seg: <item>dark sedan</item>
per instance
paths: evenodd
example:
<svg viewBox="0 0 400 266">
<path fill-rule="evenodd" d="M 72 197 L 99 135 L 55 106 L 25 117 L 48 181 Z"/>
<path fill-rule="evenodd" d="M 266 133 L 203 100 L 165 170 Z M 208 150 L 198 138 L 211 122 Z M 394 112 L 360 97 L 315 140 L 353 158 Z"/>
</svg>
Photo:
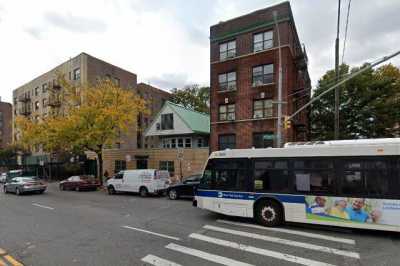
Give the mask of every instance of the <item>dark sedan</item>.
<svg viewBox="0 0 400 266">
<path fill-rule="evenodd" d="M 167 190 L 167 194 L 170 200 L 175 200 L 181 197 L 192 197 L 194 196 L 194 192 L 200 182 L 201 176 L 202 175 L 193 175 L 184 179 L 182 183 L 179 183 L 175 185 L 171 185 Z"/>
<path fill-rule="evenodd" d="M 4 193 L 7 193 L 11 192 L 17 194 L 15 195 L 20 195 L 26 193 L 37 193 L 41 194 L 46 190 L 47 186 L 43 181 L 36 177 L 15 177 L 10 180 L 4 184 L 3 191 L 4 189 Z"/>
<path fill-rule="evenodd" d="M 90 190 L 96 190 L 100 185 L 94 178 L 93 176 L 87 176 L 81 175 L 83 176 L 72 176 L 67 179 L 60 182 L 59 186 L 60 190 L 73 190 L 77 191 Z"/>
</svg>

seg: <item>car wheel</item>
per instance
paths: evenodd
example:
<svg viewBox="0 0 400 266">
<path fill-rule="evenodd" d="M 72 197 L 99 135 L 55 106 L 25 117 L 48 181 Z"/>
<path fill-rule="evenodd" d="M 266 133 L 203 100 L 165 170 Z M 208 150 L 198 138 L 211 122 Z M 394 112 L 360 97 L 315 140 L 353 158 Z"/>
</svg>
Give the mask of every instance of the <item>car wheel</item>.
<svg viewBox="0 0 400 266">
<path fill-rule="evenodd" d="M 16 195 L 20 196 L 21 194 L 21 192 L 19 188 L 16 188 Z"/>
<path fill-rule="evenodd" d="M 139 191 L 140 196 L 142 197 L 146 197 L 148 193 L 148 192 L 147 188 L 143 187 L 141 187 Z"/>
<path fill-rule="evenodd" d="M 108 194 L 111 195 L 115 194 L 116 192 L 113 186 L 109 186 L 108 189 Z"/>
<path fill-rule="evenodd" d="M 175 189 L 171 189 L 168 193 L 168 196 L 170 200 L 174 200 L 178 199 L 178 194 L 176 190 Z"/>
<path fill-rule="evenodd" d="M 284 220 L 283 211 L 282 207 L 276 202 L 274 201 L 265 200 L 257 204 L 256 208 L 255 209 L 255 217 L 257 222 L 262 225 L 265 226 L 271 227 L 276 226 L 282 224 Z"/>
</svg>

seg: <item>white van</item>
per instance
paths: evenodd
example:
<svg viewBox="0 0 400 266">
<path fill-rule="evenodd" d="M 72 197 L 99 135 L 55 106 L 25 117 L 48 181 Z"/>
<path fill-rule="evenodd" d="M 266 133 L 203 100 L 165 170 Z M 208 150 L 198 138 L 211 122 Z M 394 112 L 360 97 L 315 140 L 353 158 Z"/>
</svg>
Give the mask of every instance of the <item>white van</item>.
<svg viewBox="0 0 400 266">
<path fill-rule="evenodd" d="M 136 192 L 140 193 L 140 196 L 145 197 L 148 193 L 153 194 L 162 194 L 167 188 L 169 184 L 169 172 L 165 170 L 147 169 L 141 170 L 125 170 L 120 172 L 113 177 L 107 181 L 107 188 L 110 195 L 114 194 L 118 192 Z"/>
</svg>

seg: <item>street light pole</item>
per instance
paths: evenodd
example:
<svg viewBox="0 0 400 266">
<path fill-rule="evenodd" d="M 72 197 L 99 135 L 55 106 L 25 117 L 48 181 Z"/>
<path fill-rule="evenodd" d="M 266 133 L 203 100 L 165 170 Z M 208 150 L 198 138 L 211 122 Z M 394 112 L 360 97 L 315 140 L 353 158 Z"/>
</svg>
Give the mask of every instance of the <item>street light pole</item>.
<svg viewBox="0 0 400 266">
<path fill-rule="evenodd" d="M 339 38 L 340 18 L 340 12 L 341 0 L 338 0 L 338 8 L 337 29 L 337 35 L 335 45 L 335 64 L 336 84 L 339 80 Z M 334 139 L 337 140 L 339 139 L 339 126 L 340 128 L 339 119 L 340 119 L 339 114 L 340 94 L 340 89 L 336 87 L 335 92 L 335 103 L 334 124 Z"/>
<path fill-rule="evenodd" d="M 277 19 L 278 13 L 277 11 L 273 11 L 273 14 L 275 25 L 277 35 L 278 49 L 278 65 L 279 63 L 278 70 L 278 97 L 277 102 L 278 100 L 277 121 L 277 139 L 276 144 L 279 149 L 282 145 L 282 72 L 281 51 L 281 46 L 279 28 Z"/>
</svg>

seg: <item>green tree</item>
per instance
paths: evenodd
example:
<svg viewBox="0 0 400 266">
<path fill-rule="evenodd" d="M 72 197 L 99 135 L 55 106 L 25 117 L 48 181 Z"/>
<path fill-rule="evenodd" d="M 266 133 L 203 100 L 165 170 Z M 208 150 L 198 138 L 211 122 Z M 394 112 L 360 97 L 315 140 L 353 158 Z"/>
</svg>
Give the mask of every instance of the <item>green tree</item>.
<svg viewBox="0 0 400 266">
<path fill-rule="evenodd" d="M 389 64 L 376 69 L 372 69 L 365 72 L 347 82 L 340 90 L 340 139 L 374 138 L 389 137 L 394 137 L 398 133 L 396 127 L 400 119 L 400 69 L 394 66 Z M 314 140 L 328 140 L 333 139 L 334 133 L 334 90 L 313 104 L 310 115 L 311 129 L 311 138 Z M 317 88 L 315 91 L 313 97 L 317 96 L 334 84 L 335 71 L 329 70 L 318 82 Z M 356 71 L 360 68 L 354 68 L 350 70 L 347 65 L 340 65 L 340 74 L 342 76 Z"/>
<path fill-rule="evenodd" d="M 60 82 L 63 88 L 63 93 L 64 109 L 62 114 L 38 122 L 29 120 L 21 117 L 17 117 L 17 126 L 20 132 L 20 138 L 19 142 L 26 147 L 31 147 L 34 145 L 41 145 L 46 152 L 70 152 L 74 154 L 80 154 L 87 151 L 95 152 L 98 163 L 98 174 L 101 178 L 103 171 L 103 163 L 102 152 L 105 147 L 114 143 L 120 138 L 121 134 L 127 133 L 136 126 L 136 119 L 139 112 L 147 113 L 148 111 L 145 106 L 145 101 L 131 91 L 126 89 L 121 88 L 109 79 L 102 80 L 93 85 L 87 85 L 76 87 L 61 78 Z"/>
<path fill-rule="evenodd" d="M 181 89 L 173 88 L 172 93 L 171 101 L 178 104 L 196 111 L 205 113 L 209 113 L 210 91 L 210 87 L 201 87 L 195 84 L 196 85 L 189 85 Z"/>
</svg>

